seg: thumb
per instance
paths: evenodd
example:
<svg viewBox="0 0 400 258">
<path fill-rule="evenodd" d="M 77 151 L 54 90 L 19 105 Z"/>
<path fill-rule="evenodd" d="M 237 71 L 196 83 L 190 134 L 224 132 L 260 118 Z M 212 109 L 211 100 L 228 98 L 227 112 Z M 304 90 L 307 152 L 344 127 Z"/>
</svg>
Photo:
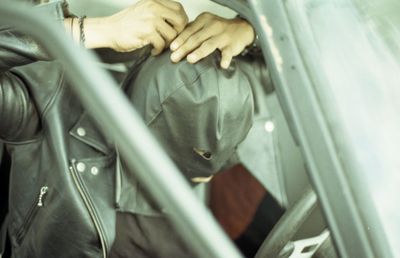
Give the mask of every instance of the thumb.
<svg viewBox="0 0 400 258">
<path fill-rule="evenodd" d="M 223 49 L 221 53 L 221 60 L 220 64 L 221 68 L 225 69 L 229 68 L 231 62 L 233 57 L 232 52 L 228 49 Z"/>
</svg>

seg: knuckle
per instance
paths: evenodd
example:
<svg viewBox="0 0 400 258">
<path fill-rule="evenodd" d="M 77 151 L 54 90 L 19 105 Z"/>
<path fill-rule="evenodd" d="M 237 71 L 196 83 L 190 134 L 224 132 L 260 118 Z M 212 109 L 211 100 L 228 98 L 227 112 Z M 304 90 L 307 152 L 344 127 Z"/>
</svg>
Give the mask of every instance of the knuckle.
<svg viewBox="0 0 400 258">
<path fill-rule="evenodd" d="M 177 31 L 173 30 L 172 30 L 170 34 L 170 36 L 172 39 L 176 38 L 178 34 Z"/>
<path fill-rule="evenodd" d="M 175 2 L 175 6 L 176 10 L 181 11 L 185 10 L 184 9 L 182 4 L 178 2 Z"/>
<path fill-rule="evenodd" d="M 187 25 L 189 21 L 189 17 L 187 16 L 186 12 L 183 12 L 182 18 L 183 16 L 183 21 L 186 27 L 186 23 Z"/>
<path fill-rule="evenodd" d="M 210 26 L 211 28 L 217 31 L 221 31 L 222 30 L 224 26 L 223 22 L 219 21 L 214 21 Z"/>
<path fill-rule="evenodd" d="M 178 15 L 180 16 L 176 16 L 176 20 L 178 24 L 182 26 L 186 24 L 186 18 L 182 15 Z"/>
<path fill-rule="evenodd" d="M 199 37 L 197 36 L 193 36 L 189 38 L 186 43 L 185 46 L 186 49 L 189 50 L 194 47 L 198 46 L 199 44 Z"/>
<path fill-rule="evenodd" d="M 184 17 L 184 21 L 183 21 L 185 25 L 188 24 L 189 20 L 188 16 L 185 14 Z"/>
<path fill-rule="evenodd" d="M 200 35 L 196 34 L 192 36 L 191 36 L 188 41 L 192 44 L 197 44 L 200 40 L 200 38 L 201 40 Z"/>
<path fill-rule="evenodd" d="M 243 51 L 245 47 L 241 46 L 237 46 L 234 48 L 233 55 L 234 56 L 235 56 L 239 54 Z"/>
<path fill-rule="evenodd" d="M 175 41 L 177 45 L 181 46 L 184 42 L 182 38 L 181 39 L 181 35 L 177 35 L 174 40 L 174 43 Z"/>
<path fill-rule="evenodd" d="M 143 33 L 147 36 L 150 36 L 151 35 L 157 31 L 157 23 L 154 21 L 152 21 L 147 24 L 147 25 L 144 29 L 145 32 Z"/>
<path fill-rule="evenodd" d="M 171 33 L 172 34 L 170 34 L 166 36 L 166 40 L 169 42 L 171 42 L 175 39 L 176 35 L 175 35 Z"/>
<path fill-rule="evenodd" d="M 165 47 L 165 42 L 160 41 L 160 42 L 157 43 L 155 48 L 160 51 L 164 49 Z"/>
<path fill-rule="evenodd" d="M 185 47 L 187 47 L 191 46 L 195 44 L 194 36 L 192 36 L 188 38 L 185 44 Z"/>
<path fill-rule="evenodd" d="M 202 58 L 206 55 L 206 51 L 202 48 L 200 48 L 196 50 L 195 53 L 197 57 Z"/>
<path fill-rule="evenodd" d="M 179 51 L 182 53 L 186 53 L 191 50 L 191 48 L 186 42 L 185 44 L 181 46 Z"/>
<path fill-rule="evenodd" d="M 151 9 L 155 8 L 157 5 L 155 1 L 154 0 L 150 0 L 146 2 L 147 7 Z"/>
<path fill-rule="evenodd" d="M 178 32 L 175 40 L 180 45 L 181 45 L 186 41 L 187 37 L 187 33 L 183 32 L 179 34 Z"/>
<path fill-rule="evenodd" d="M 212 15 L 212 14 L 208 12 L 204 12 L 200 14 L 199 17 L 201 19 L 209 19 Z"/>
<path fill-rule="evenodd" d="M 215 44 L 209 41 L 205 41 L 207 42 L 203 42 L 201 45 L 201 50 L 204 51 L 210 50 L 215 47 Z"/>
<path fill-rule="evenodd" d="M 222 34 L 221 34 L 219 38 L 220 42 L 222 42 L 226 43 L 230 41 L 231 39 L 231 38 L 228 34 L 224 33 Z"/>
</svg>

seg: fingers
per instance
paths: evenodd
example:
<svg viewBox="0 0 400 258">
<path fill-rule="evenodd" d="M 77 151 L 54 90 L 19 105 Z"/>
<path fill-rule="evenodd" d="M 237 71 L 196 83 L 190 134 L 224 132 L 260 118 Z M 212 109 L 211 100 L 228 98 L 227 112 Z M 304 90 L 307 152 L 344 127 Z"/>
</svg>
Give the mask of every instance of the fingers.
<svg viewBox="0 0 400 258">
<path fill-rule="evenodd" d="M 176 12 L 180 13 L 185 12 L 185 11 L 181 3 L 175 1 L 167 0 L 158 0 L 158 2 L 166 7 L 175 11 Z"/>
<path fill-rule="evenodd" d="M 242 20 L 234 19 L 225 19 L 209 13 L 203 13 L 196 18 L 196 20 L 183 30 L 171 43 L 170 47 L 173 52 L 170 59 L 174 62 L 178 62 L 186 56 L 189 63 L 195 63 L 209 55 L 217 49 L 221 50 L 221 68 L 227 69 L 229 67 L 233 57 L 238 55 L 245 47 L 254 35 L 252 35 L 253 29 L 248 23 Z M 168 1 L 166 0 L 158 0 L 161 1 Z"/>
<path fill-rule="evenodd" d="M 214 35 L 210 34 L 207 30 L 202 30 L 188 37 L 190 38 L 185 42 L 175 51 L 173 53 L 171 56 L 171 60 L 174 62 L 178 62 L 194 50 L 200 47 L 202 50 L 205 48 L 200 46 L 204 45 L 207 46 L 210 44 L 205 42 Z"/>
<path fill-rule="evenodd" d="M 187 61 L 192 64 L 197 62 L 202 59 L 214 52 L 218 47 L 218 38 L 215 38 L 208 40 L 201 44 L 201 46 L 187 56 Z"/>
<path fill-rule="evenodd" d="M 169 45 L 173 39 L 174 40 L 177 35 L 178 32 L 176 30 L 163 20 L 161 20 L 157 25 L 157 32 L 162 36 L 165 41 L 165 46 L 169 46 Z"/>
<path fill-rule="evenodd" d="M 161 17 L 165 19 L 167 22 L 171 24 L 178 33 L 184 30 L 188 22 L 188 17 L 186 13 L 181 4 L 173 1 L 165 0 L 156 0 L 164 7 L 160 13 Z"/>
<path fill-rule="evenodd" d="M 202 29 L 204 25 L 203 23 L 197 22 L 195 21 L 186 27 L 171 44 L 170 48 L 173 51 L 177 50 L 180 46 L 188 40 L 190 36 Z"/>
<path fill-rule="evenodd" d="M 157 2 L 158 2 L 166 7 L 176 11 L 180 11 L 183 10 L 183 6 L 178 2 L 169 0 L 157 0 Z"/>
<path fill-rule="evenodd" d="M 161 53 L 164 50 L 165 46 L 166 45 L 164 40 L 159 34 L 155 33 L 154 33 L 150 39 L 149 38 L 150 43 L 153 47 L 152 51 L 151 52 L 152 55 L 157 55 Z"/>
<path fill-rule="evenodd" d="M 221 68 L 225 69 L 229 68 L 231 62 L 233 58 L 232 52 L 228 49 L 225 49 L 221 51 L 221 60 L 220 64 Z"/>
<path fill-rule="evenodd" d="M 227 45 L 226 47 L 221 50 L 221 64 L 220 62 L 221 68 L 225 69 L 229 68 L 231 62 L 233 58 L 241 53 L 245 47 L 246 46 L 238 45 Z"/>
</svg>

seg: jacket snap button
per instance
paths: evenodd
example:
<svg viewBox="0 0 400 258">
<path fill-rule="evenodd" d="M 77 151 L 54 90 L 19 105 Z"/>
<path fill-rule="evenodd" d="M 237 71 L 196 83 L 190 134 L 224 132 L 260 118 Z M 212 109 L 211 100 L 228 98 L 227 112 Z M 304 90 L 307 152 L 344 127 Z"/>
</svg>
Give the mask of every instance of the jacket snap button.
<svg viewBox="0 0 400 258">
<path fill-rule="evenodd" d="M 91 168 L 91 172 L 93 175 L 97 175 L 99 171 L 97 167 L 93 167 Z"/>
<path fill-rule="evenodd" d="M 83 162 L 79 162 L 78 164 L 77 162 L 77 170 L 80 172 L 84 172 L 86 168 L 86 166 Z"/>
<path fill-rule="evenodd" d="M 86 130 L 84 128 L 80 127 L 77 129 L 77 134 L 82 137 L 86 135 Z"/>
<path fill-rule="evenodd" d="M 274 123 L 272 121 L 268 120 L 267 122 L 266 120 L 264 127 L 266 132 L 270 133 L 274 131 L 275 127 Z"/>
</svg>

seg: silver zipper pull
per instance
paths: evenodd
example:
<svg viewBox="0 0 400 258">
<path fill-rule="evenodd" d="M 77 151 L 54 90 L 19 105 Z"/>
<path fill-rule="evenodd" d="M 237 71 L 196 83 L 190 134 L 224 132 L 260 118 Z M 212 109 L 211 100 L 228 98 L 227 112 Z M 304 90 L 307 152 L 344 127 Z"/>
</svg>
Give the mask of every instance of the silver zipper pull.
<svg viewBox="0 0 400 258">
<path fill-rule="evenodd" d="M 42 207 L 43 205 L 43 197 L 47 194 L 48 188 L 47 186 L 42 186 L 44 187 L 41 187 L 39 196 L 37 206 Z"/>
</svg>

